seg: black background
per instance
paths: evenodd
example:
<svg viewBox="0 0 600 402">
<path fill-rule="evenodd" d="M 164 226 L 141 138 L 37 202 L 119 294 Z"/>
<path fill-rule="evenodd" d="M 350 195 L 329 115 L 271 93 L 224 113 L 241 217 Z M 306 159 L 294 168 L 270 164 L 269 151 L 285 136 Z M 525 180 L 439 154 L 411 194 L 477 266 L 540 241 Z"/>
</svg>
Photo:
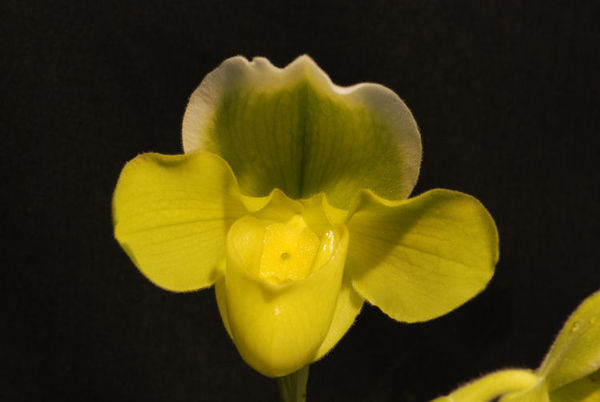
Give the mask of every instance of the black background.
<svg viewBox="0 0 600 402">
<path fill-rule="evenodd" d="M 0 401 L 275 401 L 276 385 L 243 364 L 221 323 L 212 290 L 180 295 L 159 290 L 141 276 L 113 239 L 109 202 L 122 165 L 140 152 L 180 153 L 180 122 L 189 95 L 205 75 L 227 57 L 264 55 L 281 67 L 306 52 L 341 86 L 369 80 L 393 88 L 411 108 L 423 134 L 424 160 L 416 194 L 437 186 L 460 190 L 477 196 L 495 217 L 501 237 L 501 259 L 488 290 L 451 314 L 427 323 L 410 325 L 394 322 L 374 307 L 366 306 L 351 331 L 328 356 L 311 367 L 308 401 L 424 401 L 449 391 L 463 381 L 492 370 L 510 366 L 537 367 L 565 318 L 583 298 L 599 288 L 597 138 L 600 126 L 600 30 L 594 26 L 599 13 L 590 1 L 411 1 L 246 3 L 236 4 L 218 1 L 158 1 L 48 2 L 3 0 L 0 6 L 0 68 L 3 208 L 1 222 L 3 235 L 2 336 L 0 347 Z"/>
</svg>

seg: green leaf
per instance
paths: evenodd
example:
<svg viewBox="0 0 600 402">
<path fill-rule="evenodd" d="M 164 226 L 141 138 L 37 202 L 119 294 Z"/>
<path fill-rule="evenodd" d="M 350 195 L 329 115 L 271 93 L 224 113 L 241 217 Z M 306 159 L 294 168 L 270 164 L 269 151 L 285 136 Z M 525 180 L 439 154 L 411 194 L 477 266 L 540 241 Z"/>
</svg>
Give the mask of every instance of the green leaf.
<svg viewBox="0 0 600 402">
<path fill-rule="evenodd" d="M 420 135 L 412 115 L 402 100 L 390 90 L 378 84 L 361 84 L 346 88 L 335 86 L 326 74 L 307 56 L 302 56 L 283 69 L 274 67 L 267 59 L 257 57 L 251 62 L 240 56 L 228 59 L 206 77 L 191 96 L 183 121 L 183 143 L 185 152 L 203 149 L 219 154 L 231 165 L 244 194 L 257 197 L 269 194 L 276 187 L 294 199 L 305 198 L 324 191 L 333 206 L 346 208 L 359 190 L 368 189 L 381 196 L 390 199 L 403 199 L 409 195 L 417 179 L 421 157 Z"/>
<path fill-rule="evenodd" d="M 561 330 L 539 369 L 538 373 L 546 377 L 551 392 L 567 384 L 578 380 L 591 374 L 600 369 L 600 291 L 586 298 L 569 318 Z"/>
<path fill-rule="evenodd" d="M 367 192 L 363 193 L 352 210 L 348 228 L 351 234 L 348 256 L 347 271 L 352 279 L 353 286 L 360 295 L 394 319 L 407 322 L 424 321 L 443 315 L 465 302 L 484 289 L 493 274 L 498 257 L 498 236 L 494 222 L 488 212 L 475 198 L 458 192 L 436 189 L 409 200 L 394 202 L 388 201 Z"/>
<path fill-rule="evenodd" d="M 551 392 L 550 397 L 551 402 L 596 402 L 600 401 L 600 370 L 594 373 L 566 385 Z"/>
<path fill-rule="evenodd" d="M 548 387 L 546 381 L 542 378 L 540 378 L 535 385 L 525 390 L 518 392 L 514 392 L 507 395 L 501 398 L 499 402 L 550 402 L 548 391 Z"/>
</svg>

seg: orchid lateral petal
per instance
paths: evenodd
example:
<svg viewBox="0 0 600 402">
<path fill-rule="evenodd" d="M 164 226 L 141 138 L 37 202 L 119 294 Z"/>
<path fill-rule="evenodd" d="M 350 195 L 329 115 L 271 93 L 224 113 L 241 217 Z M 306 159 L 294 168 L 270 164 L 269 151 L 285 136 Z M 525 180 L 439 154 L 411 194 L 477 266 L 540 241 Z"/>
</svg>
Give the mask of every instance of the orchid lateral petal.
<svg viewBox="0 0 600 402">
<path fill-rule="evenodd" d="M 546 377 L 551 392 L 558 388 L 587 376 L 600 369 L 600 290 L 583 301 L 567 320 L 557 337 L 537 373 Z"/>
<path fill-rule="evenodd" d="M 239 191 L 232 173 L 226 162 L 216 155 L 202 151 L 185 155 L 165 155 L 150 153 L 140 155 L 126 164 L 121 173 L 113 198 L 114 235 L 136 266 L 147 278 L 158 286 L 171 291 L 189 291 L 211 286 L 221 274 L 217 266 L 224 260 L 226 232 L 233 221 L 247 212 L 239 197 Z"/>
<path fill-rule="evenodd" d="M 411 113 L 402 100 L 392 91 L 378 84 L 365 83 L 347 87 L 336 86 L 311 58 L 303 55 L 284 68 L 274 67 L 266 58 L 256 57 L 251 62 L 240 56 L 225 60 L 217 69 L 208 74 L 191 96 L 184 116 L 182 133 L 185 152 L 203 149 L 219 154 L 230 164 L 244 194 L 255 197 L 265 196 L 277 187 L 293 199 L 307 198 L 324 191 L 332 205 L 345 209 L 360 190 L 368 189 L 381 196 L 390 199 L 403 199 L 409 195 L 417 179 L 421 158 L 421 144 L 419 131 Z"/>
<path fill-rule="evenodd" d="M 352 287 L 350 279 L 345 275 L 338 298 L 336 307 L 330 328 L 325 339 L 319 348 L 316 356 L 314 360 L 318 360 L 330 351 L 339 341 L 351 327 L 361 310 L 364 300 Z"/>
<path fill-rule="evenodd" d="M 600 369 L 594 373 L 561 387 L 550 393 L 550 398 L 551 402 L 596 402 L 600 401 Z"/>
<path fill-rule="evenodd" d="M 369 192 L 363 192 L 352 208 L 348 228 L 351 233 L 347 265 L 347 271 L 352 279 L 354 287 L 360 295 L 394 319 L 406 322 L 413 322 L 429 320 L 449 312 L 467 301 L 484 289 L 493 274 L 498 257 L 498 235 L 493 219 L 477 199 L 462 193 L 448 190 L 436 189 L 405 201 L 393 202 L 382 199 Z"/>
<path fill-rule="evenodd" d="M 228 234 L 227 259 L 225 282 L 226 308 L 220 310 L 222 315 L 226 311 L 228 325 L 231 331 L 232 338 L 240 354 L 249 365 L 266 376 L 277 377 L 286 375 L 297 370 L 313 361 L 319 347 L 327 335 L 334 313 L 342 281 L 344 263 L 348 240 L 348 231 L 342 226 L 337 230 L 335 251 L 325 264 L 303 279 L 295 280 L 278 285 L 257 276 L 255 266 L 261 258 L 265 229 L 257 218 L 246 216 L 235 222 Z"/>
</svg>

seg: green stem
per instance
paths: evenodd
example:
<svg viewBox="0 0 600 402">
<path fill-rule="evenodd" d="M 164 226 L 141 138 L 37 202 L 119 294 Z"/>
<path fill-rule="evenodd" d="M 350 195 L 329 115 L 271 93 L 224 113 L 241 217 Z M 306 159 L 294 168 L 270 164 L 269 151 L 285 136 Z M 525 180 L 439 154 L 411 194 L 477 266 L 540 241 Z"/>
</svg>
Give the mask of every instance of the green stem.
<svg viewBox="0 0 600 402">
<path fill-rule="evenodd" d="M 281 402 L 306 402 L 306 387 L 308 379 L 309 369 L 309 365 L 306 366 L 297 371 L 286 376 L 277 378 L 277 382 L 280 393 Z"/>
<path fill-rule="evenodd" d="M 478 402 L 489 401 L 503 394 L 514 391 L 520 391 L 532 387 L 540 378 L 530 370 L 516 369 L 509 369 L 495 372 L 487 375 L 467 384 L 456 390 L 446 397 L 441 397 L 431 402 Z"/>
</svg>

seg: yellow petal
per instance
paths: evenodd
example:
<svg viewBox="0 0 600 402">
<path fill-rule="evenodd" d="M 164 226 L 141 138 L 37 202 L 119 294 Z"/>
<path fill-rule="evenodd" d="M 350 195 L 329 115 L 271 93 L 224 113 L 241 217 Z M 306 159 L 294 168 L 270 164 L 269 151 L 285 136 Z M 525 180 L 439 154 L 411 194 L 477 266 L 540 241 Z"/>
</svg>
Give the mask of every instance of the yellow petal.
<svg viewBox="0 0 600 402">
<path fill-rule="evenodd" d="M 293 201 L 286 197 L 278 190 L 274 190 L 270 195 L 262 198 L 244 197 L 247 208 L 255 212 L 268 205 L 270 207 L 256 214 L 264 219 L 277 220 L 275 219 L 287 220 L 295 213 L 301 212 L 302 216 L 311 227 L 324 232 L 331 226 L 335 226 L 344 223 L 348 211 L 339 210 L 328 204 L 325 194 L 320 194 L 307 200 L 302 200 L 300 207 Z M 331 350 L 350 328 L 362 307 L 364 300 L 352 287 L 350 278 L 345 275 L 338 298 L 330 328 L 314 359 L 318 360 Z M 221 279 L 215 283 L 215 293 L 220 314 L 228 333 L 231 338 L 231 331 L 229 326 L 225 290 L 225 280 Z M 294 210 L 291 214 L 290 209 Z"/>
<path fill-rule="evenodd" d="M 367 192 L 363 193 L 354 208 L 354 213 L 349 222 L 350 240 L 347 269 L 359 294 L 394 319 L 407 322 L 424 321 L 440 316 L 456 308 L 484 289 L 493 274 L 498 255 L 498 236 L 494 222 L 487 211 L 475 198 L 458 192 L 439 189 L 430 191 L 409 200 L 397 202 L 387 201 Z"/>
<path fill-rule="evenodd" d="M 345 208 L 360 190 L 367 188 L 382 196 L 392 199 L 407 198 L 417 180 L 421 158 L 420 134 L 411 112 L 395 93 L 381 85 L 365 83 L 346 88 L 334 85 L 326 74 L 307 56 L 300 57 L 283 69 L 274 67 L 266 58 L 256 57 L 251 62 L 239 56 L 226 60 L 205 78 L 191 96 L 183 121 L 183 143 L 185 152 L 203 149 L 219 154 L 230 164 L 245 194 L 256 197 L 266 196 L 275 188 L 279 188 L 292 198 L 301 199 L 324 191 L 333 205 Z"/>
<path fill-rule="evenodd" d="M 171 291 L 190 291 L 212 285 L 220 274 L 218 266 L 224 259 L 226 233 L 233 221 L 247 212 L 240 200 L 238 188 L 232 173 L 225 161 L 213 154 L 203 151 L 181 155 L 142 154 L 128 162 L 121 173 L 113 198 L 113 214 L 115 237 L 141 272 L 156 285 Z"/>
<path fill-rule="evenodd" d="M 350 278 L 345 275 L 338 298 L 334 315 L 328 333 L 320 347 L 314 360 L 318 360 L 330 351 L 339 341 L 351 327 L 361 310 L 364 300 L 352 287 Z"/>
<path fill-rule="evenodd" d="M 600 401 L 600 370 L 594 373 L 566 385 L 551 392 L 550 396 L 551 402 L 596 402 Z"/>
<path fill-rule="evenodd" d="M 319 254 L 315 258 L 317 268 L 303 279 L 283 281 L 273 279 L 262 270 L 264 247 L 278 247 L 265 241 L 266 223 L 250 216 L 239 219 L 232 227 L 227 238 L 227 261 L 225 281 L 225 308 L 221 308 L 221 314 L 225 313 L 234 343 L 244 360 L 255 369 L 265 375 L 275 377 L 286 375 L 312 362 L 330 327 L 341 285 L 348 238 L 347 230 L 342 226 L 332 230 L 333 247 L 328 249 L 328 258 L 319 261 Z M 300 237 L 299 241 L 312 241 Z"/>
<path fill-rule="evenodd" d="M 228 335 L 232 338 L 231 327 L 230 329 L 227 307 L 226 295 L 225 286 L 225 280 L 224 276 L 215 282 L 215 295 L 219 312 Z"/>
</svg>

